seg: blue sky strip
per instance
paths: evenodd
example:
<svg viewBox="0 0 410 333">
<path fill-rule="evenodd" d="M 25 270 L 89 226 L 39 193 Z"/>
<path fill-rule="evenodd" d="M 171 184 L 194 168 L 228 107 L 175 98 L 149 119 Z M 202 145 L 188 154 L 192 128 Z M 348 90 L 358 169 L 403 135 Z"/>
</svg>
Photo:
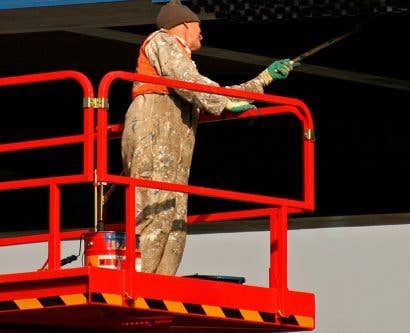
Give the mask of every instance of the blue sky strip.
<svg viewBox="0 0 410 333">
<path fill-rule="evenodd" d="M 115 2 L 126 1 L 124 0 L 0 0 L 0 9 L 8 9 L 31 8 L 38 7 L 55 6 L 70 5 L 81 4 L 104 3 L 111 2 Z"/>
</svg>

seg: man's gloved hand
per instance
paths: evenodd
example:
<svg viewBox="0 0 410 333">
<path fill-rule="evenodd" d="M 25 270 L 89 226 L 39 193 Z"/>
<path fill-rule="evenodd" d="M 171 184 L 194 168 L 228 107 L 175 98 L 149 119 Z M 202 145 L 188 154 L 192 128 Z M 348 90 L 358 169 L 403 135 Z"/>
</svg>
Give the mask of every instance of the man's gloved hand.
<svg viewBox="0 0 410 333">
<path fill-rule="evenodd" d="M 228 101 L 226 105 L 225 104 L 225 109 L 235 113 L 238 113 L 246 111 L 250 109 L 256 108 L 256 106 L 247 102 L 243 101 L 238 101 L 236 102 L 232 101 Z"/>
<path fill-rule="evenodd" d="M 288 77 L 289 72 L 294 68 L 292 67 L 293 63 L 290 59 L 282 59 L 284 60 L 279 60 L 274 62 L 270 65 L 268 66 L 267 70 L 271 77 L 276 80 L 279 79 L 284 79 Z"/>
<path fill-rule="evenodd" d="M 300 65 L 300 63 L 294 63 L 292 60 L 288 59 L 281 59 L 283 60 L 278 60 L 269 65 L 264 71 L 260 74 L 266 86 L 267 85 L 269 84 L 274 80 L 284 79 L 287 78 L 290 71 L 295 67 Z"/>
</svg>

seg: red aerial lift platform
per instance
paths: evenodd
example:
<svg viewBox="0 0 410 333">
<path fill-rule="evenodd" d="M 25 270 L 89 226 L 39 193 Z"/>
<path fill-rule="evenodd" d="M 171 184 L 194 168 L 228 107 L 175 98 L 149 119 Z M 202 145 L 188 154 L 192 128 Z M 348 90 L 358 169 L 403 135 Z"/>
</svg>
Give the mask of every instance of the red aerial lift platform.
<svg viewBox="0 0 410 333">
<path fill-rule="evenodd" d="M 5 275 L 1 276 L 0 327 L 18 331 L 29 325 L 31 330 L 50 329 L 85 329 L 102 332 L 111 332 L 131 330 L 139 328 L 155 328 L 155 332 L 169 332 L 204 331 L 225 332 L 231 329 L 237 332 L 248 332 L 254 330 L 260 332 L 313 329 L 314 325 L 314 295 L 307 293 L 288 291 L 284 295 L 287 300 L 287 308 L 292 309 L 292 313 L 282 314 L 278 303 L 279 295 L 275 289 L 224 282 L 134 272 L 131 277 L 133 288 L 127 287 L 127 273 L 123 270 L 108 269 L 89 266 L 90 267 L 66 269 L 54 272 L 46 271 Z M 128 294 L 132 289 L 134 296 Z"/>
<path fill-rule="evenodd" d="M 0 78 L 0 87 L 21 84 L 29 84 L 57 80 L 73 79 L 80 83 L 84 92 L 83 133 L 65 137 L 0 144 L 0 153 L 79 143 L 83 144 L 83 174 L 8 181 L 0 182 L 0 191 L 44 187 L 49 187 L 49 233 L 28 236 L 6 237 L 0 238 L 0 246 L 45 242 L 48 244 L 48 268 L 36 271 L 0 275 L 0 332 L 42 332 L 46 331 L 71 332 L 216 332 L 260 332 L 313 330 L 315 326 L 315 299 L 312 293 L 289 290 L 287 286 L 287 231 L 288 215 L 312 211 L 314 207 L 314 134 L 312 118 L 308 109 L 304 103 L 295 99 L 164 79 L 124 72 L 110 72 L 102 80 L 99 89 L 98 98 L 94 98 L 91 82 L 82 74 L 72 71 L 55 72 Z M 201 121 L 210 121 L 291 113 L 301 121 L 303 129 L 303 201 L 187 185 L 158 182 L 109 174 L 107 170 L 108 152 L 107 138 L 117 136 L 121 131 L 121 125 L 108 124 L 108 93 L 111 83 L 117 79 L 155 83 L 169 86 L 249 99 L 274 105 L 239 114 L 225 115 L 217 119 L 209 116 L 203 116 Z M 135 189 L 140 186 L 183 192 L 198 195 L 262 204 L 267 207 L 240 211 L 220 212 L 189 217 L 188 223 L 201 223 L 264 217 L 270 220 L 270 264 L 269 287 L 254 286 L 245 284 L 192 277 L 170 276 L 142 273 L 135 270 L 136 251 L 135 218 Z M 121 227 L 126 234 L 125 266 L 120 269 L 109 269 L 96 266 L 61 268 L 61 241 L 69 239 L 81 239 L 85 233 L 96 231 L 103 204 L 100 199 L 106 183 L 123 185 L 125 196 L 125 221 Z M 96 189 L 96 218 L 94 230 L 60 230 L 60 188 L 66 184 L 93 182 Z M 96 111 L 98 124 L 95 133 L 94 120 Z M 95 143 L 97 161 L 94 163 Z"/>
</svg>

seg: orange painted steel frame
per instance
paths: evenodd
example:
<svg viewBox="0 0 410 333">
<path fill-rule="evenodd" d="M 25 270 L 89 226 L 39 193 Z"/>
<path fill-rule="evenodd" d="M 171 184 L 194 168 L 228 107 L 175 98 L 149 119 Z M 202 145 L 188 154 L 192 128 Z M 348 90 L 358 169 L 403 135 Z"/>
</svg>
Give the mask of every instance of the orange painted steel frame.
<svg viewBox="0 0 410 333">
<path fill-rule="evenodd" d="M 14 143 L 0 144 L 0 153 L 4 152 L 77 143 L 83 143 L 83 174 L 77 175 L 0 182 L 0 190 L 20 189 L 36 187 L 49 187 L 49 234 L 6 238 L 0 238 L 0 246 L 48 241 L 49 266 L 47 271 L 32 272 L 0 275 L 0 324 L 3 320 L 1 306 L 8 306 L 16 298 L 54 297 L 58 295 L 86 295 L 86 302 L 69 303 L 72 315 L 77 316 L 76 307 L 88 304 L 101 304 L 100 299 L 105 299 L 107 303 L 160 315 L 166 313 L 175 320 L 201 320 L 202 314 L 188 312 L 190 305 L 203 306 L 210 324 L 224 326 L 224 321 L 212 321 L 221 317 L 218 305 L 227 311 L 224 320 L 238 326 L 243 323 L 237 319 L 235 309 L 241 309 L 242 316 L 256 313 L 258 323 L 247 322 L 243 329 L 258 328 L 289 330 L 310 330 L 314 328 L 314 294 L 287 290 L 287 215 L 314 210 L 314 140 L 308 137 L 303 139 L 303 200 L 288 199 L 188 185 L 175 184 L 132 178 L 108 173 L 108 137 L 121 129 L 121 125 L 108 124 L 108 106 L 97 109 L 98 132 L 94 133 L 94 110 L 86 106 L 84 110 L 84 129 L 82 134 L 43 140 L 36 140 Z M 139 187 L 156 188 L 218 198 L 268 205 L 268 208 L 235 211 L 189 216 L 188 223 L 208 222 L 263 217 L 268 217 L 270 222 L 270 269 L 269 288 L 187 278 L 165 276 L 135 272 L 135 190 Z M 60 185 L 94 181 L 94 143 L 96 138 L 97 148 L 97 182 L 117 183 L 125 187 L 126 268 L 122 270 L 110 270 L 94 267 L 62 269 L 60 264 L 61 240 L 79 238 L 86 230 L 62 232 L 60 228 Z M 237 114 L 224 114 L 219 118 L 203 115 L 200 121 L 214 121 L 226 119 L 269 116 L 291 112 L 302 123 L 303 133 L 314 132 L 313 123 L 309 108 L 300 100 L 276 96 L 140 75 L 121 71 L 106 73 L 99 85 L 98 97 L 108 99 L 110 86 L 114 80 L 140 81 L 264 102 L 273 105 Z M 85 98 L 94 98 L 91 82 L 83 74 L 72 71 L 56 72 L 0 78 L 0 86 L 34 83 L 67 79 L 74 79 L 82 86 Z M 261 322 L 259 312 L 283 319 L 277 321 Z M 166 308 L 179 301 L 183 304 L 170 315 Z M 304 324 L 296 324 L 287 317 L 296 313 Z M 64 319 L 56 315 L 46 319 L 58 325 Z M 17 282 L 26 284 L 21 291 L 16 286 Z M 107 323 L 97 321 L 95 325 L 103 326 Z M 156 302 L 146 303 L 139 300 L 147 299 Z M 100 293 L 111 296 L 99 298 Z M 11 285 L 10 292 L 2 292 Z M 161 300 L 166 303 L 156 308 Z M 128 316 L 120 310 L 121 316 Z M 9 312 L 8 321 L 13 318 Z"/>
</svg>

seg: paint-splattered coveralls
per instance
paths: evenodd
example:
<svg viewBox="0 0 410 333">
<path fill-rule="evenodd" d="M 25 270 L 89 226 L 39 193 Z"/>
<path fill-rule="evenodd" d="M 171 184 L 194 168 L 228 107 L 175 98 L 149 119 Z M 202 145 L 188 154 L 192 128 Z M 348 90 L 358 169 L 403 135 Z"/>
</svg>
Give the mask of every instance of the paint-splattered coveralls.
<svg viewBox="0 0 410 333">
<path fill-rule="evenodd" d="M 130 176 L 167 182 L 187 184 L 190 170 L 199 113 L 202 111 L 217 115 L 222 112 L 228 100 L 227 97 L 185 90 L 175 89 L 169 94 L 150 93 L 139 95 L 134 99 L 127 112 L 122 140 L 122 157 L 125 170 Z M 170 275 L 174 275 L 180 263 L 185 245 L 186 235 L 187 195 L 183 193 L 178 193 L 138 187 L 136 195 L 137 223 L 136 233 L 140 235 L 140 249 L 142 257 L 142 271 Z M 219 85 L 199 73 L 194 63 L 182 48 L 181 39 L 178 43 L 176 38 L 161 30 L 150 35 L 150 40 L 145 46 L 145 52 L 150 62 L 155 68 L 159 76 L 180 80 L 217 86 Z M 263 81 L 258 75 L 256 78 L 240 85 L 230 86 L 234 88 L 258 92 L 263 92 Z"/>
</svg>

